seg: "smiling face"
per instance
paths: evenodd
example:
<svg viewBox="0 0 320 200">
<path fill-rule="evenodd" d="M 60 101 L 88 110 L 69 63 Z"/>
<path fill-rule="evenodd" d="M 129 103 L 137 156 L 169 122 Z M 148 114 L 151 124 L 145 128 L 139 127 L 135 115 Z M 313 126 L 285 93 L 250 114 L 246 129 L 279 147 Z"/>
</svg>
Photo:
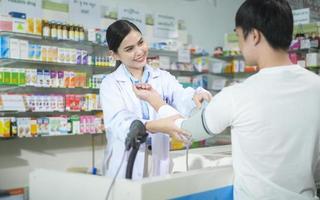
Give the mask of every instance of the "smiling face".
<svg viewBox="0 0 320 200">
<path fill-rule="evenodd" d="M 135 30 L 131 30 L 127 36 L 123 39 L 117 51 L 118 52 L 114 52 L 115 59 L 120 61 L 130 69 L 141 69 L 146 65 L 147 61 L 148 51 L 148 47 L 141 34 L 141 33 Z"/>
</svg>

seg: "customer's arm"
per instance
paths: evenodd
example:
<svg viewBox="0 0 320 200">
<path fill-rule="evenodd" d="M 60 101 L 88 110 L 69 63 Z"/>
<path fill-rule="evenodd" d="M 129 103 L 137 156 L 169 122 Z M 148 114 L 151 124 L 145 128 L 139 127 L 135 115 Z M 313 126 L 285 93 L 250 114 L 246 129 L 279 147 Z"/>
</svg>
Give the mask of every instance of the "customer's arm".
<svg viewBox="0 0 320 200">
<path fill-rule="evenodd" d="M 162 99 L 158 92 L 152 88 L 149 84 L 137 84 L 133 86 L 133 90 L 138 97 L 143 100 L 148 102 L 158 113 L 158 120 L 147 121 L 145 124 L 147 131 L 152 133 L 159 132 L 165 133 L 179 140 L 183 141 L 186 137 L 190 137 L 190 134 L 183 130 L 178 127 L 174 124 L 176 119 L 182 118 L 182 116 L 173 108 L 165 103 Z"/>
<path fill-rule="evenodd" d="M 232 119 L 233 107 L 232 94 L 230 89 L 224 89 L 223 91 L 216 95 L 214 99 L 210 101 L 207 107 L 203 107 L 193 114 L 190 118 L 186 119 L 180 118 L 165 118 L 148 122 L 147 123 L 147 128 L 153 131 L 166 132 L 187 132 L 191 133 L 194 140 L 200 140 L 208 138 L 220 133 L 226 128 L 231 125 Z M 160 103 L 161 99 L 157 98 L 153 98 L 153 93 L 152 89 L 148 90 L 140 90 L 136 88 L 137 91 L 144 93 L 143 99 L 147 101 L 153 99 L 158 102 L 157 105 L 162 105 L 156 109 L 160 114 L 164 110 L 171 110 L 167 108 L 170 106 Z"/>
</svg>

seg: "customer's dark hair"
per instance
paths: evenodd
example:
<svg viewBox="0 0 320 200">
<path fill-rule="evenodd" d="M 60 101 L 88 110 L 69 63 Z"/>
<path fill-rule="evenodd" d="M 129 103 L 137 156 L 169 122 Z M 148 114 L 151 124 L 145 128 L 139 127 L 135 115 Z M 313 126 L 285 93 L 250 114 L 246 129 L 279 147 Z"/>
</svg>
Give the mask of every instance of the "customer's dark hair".
<svg viewBox="0 0 320 200">
<path fill-rule="evenodd" d="M 272 48 L 276 49 L 287 50 L 289 47 L 292 39 L 293 29 L 293 18 L 292 11 L 290 6 L 286 0 L 246 0 L 240 7 L 237 12 L 235 22 L 236 27 L 242 28 L 244 35 L 245 40 L 249 33 L 254 29 L 256 29 L 262 33 Z"/>
<path fill-rule="evenodd" d="M 131 22 L 126 20 L 117 20 L 108 27 L 106 33 L 106 38 L 108 45 L 109 49 L 115 52 L 117 52 L 120 45 L 123 39 L 129 34 L 131 30 L 133 30 L 137 31 L 141 33 L 141 32 L 137 26 Z"/>
</svg>

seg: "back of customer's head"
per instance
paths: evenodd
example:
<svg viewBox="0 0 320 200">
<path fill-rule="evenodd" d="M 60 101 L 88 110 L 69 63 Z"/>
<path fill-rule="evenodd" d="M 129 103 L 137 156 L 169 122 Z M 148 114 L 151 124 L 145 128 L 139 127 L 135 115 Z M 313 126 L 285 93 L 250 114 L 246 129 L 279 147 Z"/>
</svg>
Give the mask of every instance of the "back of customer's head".
<svg viewBox="0 0 320 200">
<path fill-rule="evenodd" d="M 107 28 L 106 37 L 109 49 L 116 53 L 117 53 L 119 47 L 124 38 L 129 34 L 131 30 L 137 31 L 141 33 L 141 32 L 137 26 L 131 22 L 126 20 L 118 20 L 113 23 Z"/>
<path fill-rule="evenodd" d="M 252 30 L 256 29 L 262 33 L 271 47 L 278 50 L 287 50 L 289 47 L 291 42 L 293 31 L 293 20 L 292 11 L 289 4 L 286 0 L 246 0 L 240 7 L 237 12 L 235 22 L 236 20 L 236 27 L 240 27 L 243 31 L 244 37 L 245 39 Z"/>
</svg>

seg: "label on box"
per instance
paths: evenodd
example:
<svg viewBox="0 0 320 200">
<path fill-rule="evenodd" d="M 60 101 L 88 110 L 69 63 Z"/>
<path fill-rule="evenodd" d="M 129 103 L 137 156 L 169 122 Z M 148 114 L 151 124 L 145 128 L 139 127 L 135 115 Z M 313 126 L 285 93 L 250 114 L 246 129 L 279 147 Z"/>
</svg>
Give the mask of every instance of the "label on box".
<svg viewBox="0 0 320 200">
<path fill-rule="evenodd" d="M 12 18 L 13 28 L 13 32 L 27 33 L 26 32 L 26 20 L 24 19 L 16 18 Z"/>
</svg>

